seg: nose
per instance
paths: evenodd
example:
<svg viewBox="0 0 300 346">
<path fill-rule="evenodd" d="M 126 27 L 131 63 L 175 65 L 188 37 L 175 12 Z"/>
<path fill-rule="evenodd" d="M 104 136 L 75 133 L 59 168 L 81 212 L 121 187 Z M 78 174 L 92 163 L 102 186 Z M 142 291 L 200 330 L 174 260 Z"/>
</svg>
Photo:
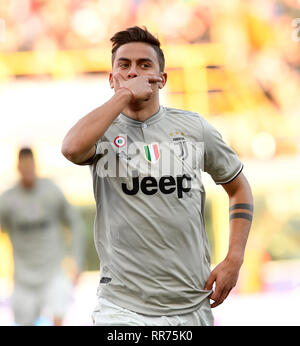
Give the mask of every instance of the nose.
<svg viewBox="0 0 300 346">
<path fill-rule="evenodd" d="M 134 78 L 138 76 L 136 68 L 136 66 L 132 65 L 131 64 L 130 70 L 129 70 L 127 75 L 128 79 Z"/>
</svg>

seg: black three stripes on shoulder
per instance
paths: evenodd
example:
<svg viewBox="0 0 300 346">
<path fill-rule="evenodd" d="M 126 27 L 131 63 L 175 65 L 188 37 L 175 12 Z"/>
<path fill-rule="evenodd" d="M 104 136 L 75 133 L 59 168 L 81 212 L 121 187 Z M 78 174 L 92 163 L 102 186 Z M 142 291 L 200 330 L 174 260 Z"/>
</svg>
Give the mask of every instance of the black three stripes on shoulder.
<svg viewBox="0 0 300 346">
<path fill-rule="evenodd" d="M 242 203 L 238 203 L 240 204 L 235 204 L 229 208 L 229 210 L 230 212 L 237 209 L 244 210 L 248 210 L 252 213 L 246 213 L 242 212 L 232 213 L 230 216 L 230 220 L 237 218 L 241 218 L 246 219 L 250 221 L 252 221 L 253 204 Z"/>
</svg>

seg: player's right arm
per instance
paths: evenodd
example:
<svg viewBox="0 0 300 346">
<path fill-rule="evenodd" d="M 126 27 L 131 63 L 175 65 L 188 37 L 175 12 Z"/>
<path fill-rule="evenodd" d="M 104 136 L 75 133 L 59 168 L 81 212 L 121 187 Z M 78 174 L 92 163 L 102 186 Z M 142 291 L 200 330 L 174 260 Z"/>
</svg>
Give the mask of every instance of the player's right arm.
<svg viewBox="0 0 300 346">
<path fill-rule="evenodd" d="M 126 81 L 120 74 L 113 75 L 115 94 L 108 101 L 82 118 L 72 127 L 64 138 L 61 150 L 63 155 L 69 160 L 76 164 L 82 164 L 86 162 L 94 156 L 96 149 L 95 145 L 115 119 L 131 101 L 140 102 L 150 97 L 152 93 L 151 83 L 161 82 L 161 78 L 154 76 L 140 76 Z"/>
<path fill-rule="evenodd" d="M 81 164 L 94 156 L 96 148 L 95 145 L 97 142 L 103 135 L 112 122 L 130 101 L 132 96 L 127 89 L 121 89 L 113 95 L 111 99 L 82 118 L 69 130 L 63 141 L 62 147 L 61 149 L 62 153 L 67 159 L 76 164 Z"/>
</svg>

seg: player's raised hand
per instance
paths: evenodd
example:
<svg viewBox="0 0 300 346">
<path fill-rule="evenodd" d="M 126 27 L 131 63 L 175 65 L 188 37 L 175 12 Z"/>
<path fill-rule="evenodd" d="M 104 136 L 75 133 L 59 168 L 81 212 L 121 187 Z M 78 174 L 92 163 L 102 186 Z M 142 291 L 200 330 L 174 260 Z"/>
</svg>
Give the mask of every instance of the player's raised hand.
<svg viewBox="0 0 300 346">
<path fill-rule="evenodd" d="M 127 88 L 132 93 L 134 102 L 138 102 L 145 101 L 149 100 L 152 94 L 153 94 L 153 90 L 152 85 L 158 83 L 163 82 L 162 78 L 158 76 L 154 75 L 145 75 L 139 76 L 126 80 L 120 73 L 116 73 L 113 77 L 113 82 L 115 91 L 121 88 Z"/>
</svg>

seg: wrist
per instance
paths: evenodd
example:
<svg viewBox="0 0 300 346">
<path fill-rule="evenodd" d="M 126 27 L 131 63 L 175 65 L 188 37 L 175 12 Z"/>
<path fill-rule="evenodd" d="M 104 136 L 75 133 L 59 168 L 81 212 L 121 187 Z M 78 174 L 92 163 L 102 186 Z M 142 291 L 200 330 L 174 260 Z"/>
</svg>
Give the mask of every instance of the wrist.
<svg viewBox="0 0 300 346">
<path fill-rule="evenodd" d="M 229 252 L 228 253 L 225 259 L 225 260 L 235 265 L 240 266 L 243 264 L 244 258 L 244 254 L 242 254 L 238 252 L 231 252 L 233 251 Z"/>
<path fill-rule="evenodd" d="M 135 101 L 135 96 L 133 91 L 127 87 L 121 86 L 123 87 L 120 87 L 117 91 L 118 93 L 122 93 L 122 94 L 127 96 L 130 103 L 134 103 Z"/>
</svg>

